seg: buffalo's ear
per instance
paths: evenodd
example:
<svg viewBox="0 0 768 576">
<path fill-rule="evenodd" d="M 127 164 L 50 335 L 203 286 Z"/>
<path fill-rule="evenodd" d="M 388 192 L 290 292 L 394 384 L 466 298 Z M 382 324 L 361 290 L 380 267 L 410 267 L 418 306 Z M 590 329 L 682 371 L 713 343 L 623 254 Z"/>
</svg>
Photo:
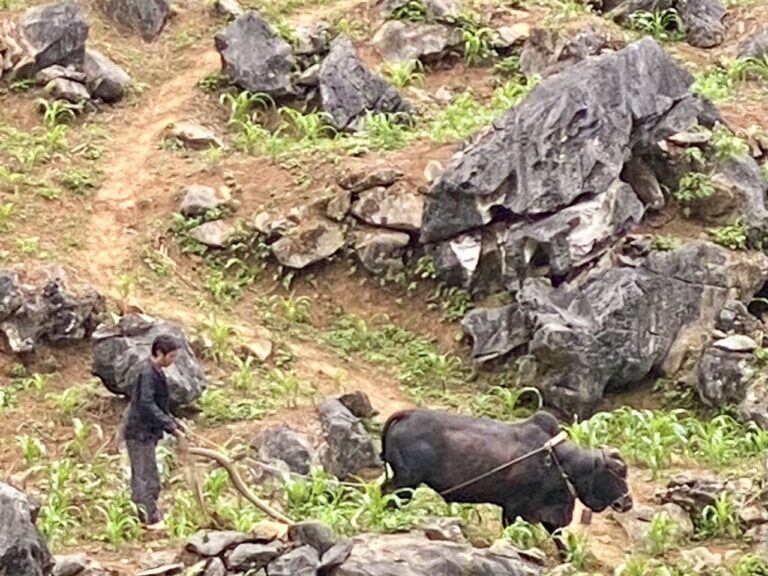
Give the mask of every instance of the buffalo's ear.
<svg viewBox="0 0 768 576">
<path fill-rule="evenodd" d="M 627 466 L 617 449 L 606 449 L 604 452 L 605 456 L 604 461 L 605 465 L 613 472 L 626 479 L 627 471 Z"/>
</svg>

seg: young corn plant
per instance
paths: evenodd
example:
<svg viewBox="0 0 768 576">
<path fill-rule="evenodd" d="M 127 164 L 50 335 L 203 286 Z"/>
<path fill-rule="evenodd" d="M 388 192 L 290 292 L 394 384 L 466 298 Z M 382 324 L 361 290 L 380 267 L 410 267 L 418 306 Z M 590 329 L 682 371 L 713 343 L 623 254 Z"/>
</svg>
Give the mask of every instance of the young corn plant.
<svg viewBox="0 0 768 576">
<path fill-rule="evenodd" d="M 261 93 L 253 93 L 246 91 L 234 94 L 228 92 L 221 95 L 219 101 L 229 109 L 229 115 L 228 124 L 230 127 L 241 128 L 243 124 L 252 124 L 256 123 L 259 116 L 270 109 L 275 108 L 275 102 L 269 95 Z"/>
<path fill-rule="evenodd" d="M 504 112 L 514 107 L 518 104 L 537 86 L 541 79 L 537 74 L 529 78 L 521 78 L 510 80 L 495 90 L 492 102 L 492 109 L 497 111 Z"/>
<path fill-rule="evenodd" d="M 394 86 L 399 89 L 403 89 L 412 84 L 423 82 L 425 77 L 422 63 L 417 60 L 408 60 L 400 62 L 391 62 L 385 63 L 382 67 L 382 73 L 390 82 Z"/>
<path fill-rule="evenodd" d="M 731 576 L 768 576 L 768 562 L 756 554 L 746 554 L 738 559 L 731 568 Z"/>
<path fill-rule="evenodd" d="M 506 527 L 503 532 L 503 538 L 509 540 L 517 547 L 523 550 L 540 547 L 549 540 L 549 535 L 543 527 L 539 524 L 531 524 L 518 517 L 515 522 Z"/>
<path fill-rule="evenodd" d="M 202 332 L 208 353 L 212 359 L 218 364 L 223 364 L 229 362 L 233 354 L 232 347 L 232 341 L 235 335 L 235 331 L 233 326 L 225 321 L 219 320 L 215 316 L 211 316 L 202 324 Z"/>
<path fill-rule="evenodd" d="M 471 66 L 483 63 L 497 54 L 493 46 L 493 40 L 495 32 L 491 28 L 483 27 L 478 28 L 466 29 L 462 30 L 463 42 L 463 50 L 466 63 Z"/>
<path fill-rule="evenodd" d="M 559 538 L 564 550 L 564 557 L 565 561 L 573 566 L 577 570 L 585 570 L 592 557 L 587 533 L 581 532 L 561 532 L 554 537 Z"/>
<path fill-rule="evenodd" d="M 43 441 L 38 436 L 25 435 L 17 437 L 17 443 L 21 451 L 25 463 L 28 467 L 36 465 L 47 455 L 47 448 Z"/>
<path fill-rule="evenodd" d="M 732 96 L 735 83 L 726 71 L 721 68 L 717 68 L 712 71 L 697 75 L 695 80 L 691 87 L 691 92 L 701 95 L 714 103 L 722 102 L 727 100 Z"/>
<path fill-rule="evenodd" d="M 282 127 L 295 133 L 300 138 L 310 143 L 315 143 L 325 137 L 335 137 L 335 131 L 327 124 L 324 113 L 318 112 L 308 113 L 286 107 L 278 109 L 279 114 L 284 120 Z"/>
<path fill-rule="evenodd" d="M 103 504 L 97 505 L 96 509 L 103 519 L 104 523 L 101 533 L 100 539 L 109 544 L 116 547 L 128 542 L 136 541 L 141 533 L 141 526 L 137 508 L 125 492 L 120 492 L 116 494 L 111 494 L 106 497 Z"/>
<path fill-rule="evenodd" d="M 667 512 L 660 512 L 653 515 L 650 524 L 646 544 L 648 553 L 654 556 L 660 556 L 665 554 L 676 546 L 679 539 L 679 526 Z"/>
<path fill-rule="evenodd" d="M 714 503 L 705 507 L 699 515 L 694 517 L 695 532 L 696 536 L 703 539 L 710 538 L 726 538 L 737 539 L 742 535 L 742 530 L 739 523 L 737 507 L 730 494 L 724 492 L 718 495 Z"/>
<path fill-rule="evenodd" d="M 74 122 L 77 116 L 77 112 L 82 111 L 82 106 L 61 100 L 55 100 L 51 102 L 39 97 L 36 102 L 39 109 L 43 117 L 43 124 L 47 129 L 52 130 L 60 126 L 70 124 Z"/>
<path fill-rule="evenodd" d="M 634 30 L 643 34 L 648 35 L 663 41 L 667 41 L 678 40 L 682 38 L 685 32 L 685 26 L 678 12 L 674 8 L 658 11 L 648 11 L 640 10 L 630 15 L 630 27 Z"/>
</svg>

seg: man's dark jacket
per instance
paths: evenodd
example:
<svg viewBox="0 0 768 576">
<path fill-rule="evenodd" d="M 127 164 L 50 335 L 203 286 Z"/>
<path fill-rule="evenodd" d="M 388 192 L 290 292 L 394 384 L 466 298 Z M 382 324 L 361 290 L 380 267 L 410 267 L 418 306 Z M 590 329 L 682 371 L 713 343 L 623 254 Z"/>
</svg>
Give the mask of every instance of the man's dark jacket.
<svg viewBox="0 0 768 576">
<path fill-rule="evenodd" d="M 164 432 L 173 433 L 177 427 L 170 413 L 170 407 L 168 383 L 161 369 L 156 366 L 149 357 L 139 367 L 131 396 L 131 401 L 124 433 L 125 439 L 151 442 L 161 439 Z"/>
</svg>

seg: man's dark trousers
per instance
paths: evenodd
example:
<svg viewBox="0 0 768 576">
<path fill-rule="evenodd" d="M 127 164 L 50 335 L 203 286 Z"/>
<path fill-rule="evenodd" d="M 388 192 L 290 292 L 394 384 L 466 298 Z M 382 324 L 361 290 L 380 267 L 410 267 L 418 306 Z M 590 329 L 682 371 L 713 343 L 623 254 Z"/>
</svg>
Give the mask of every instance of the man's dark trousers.
<svg viewBox="0 0 768 576">
<path fill-rule="evenodd" d="M 153 524 L 161 520 L 157 505 L 161 489 L 161 483 L 156 458 L 156 448 L 159 441 L 152 439 L 140 440 L 126 439 L 126 445 L 131 465 L 131 484 L 132 500 L 139 508 L 141 520 L 148 524 Z"/>
</svg>

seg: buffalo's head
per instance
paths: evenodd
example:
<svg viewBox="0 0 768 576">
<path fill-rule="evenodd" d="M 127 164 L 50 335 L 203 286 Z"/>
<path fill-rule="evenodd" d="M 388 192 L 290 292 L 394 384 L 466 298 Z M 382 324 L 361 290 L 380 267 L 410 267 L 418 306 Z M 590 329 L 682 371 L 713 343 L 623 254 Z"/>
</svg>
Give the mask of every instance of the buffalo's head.
<svg viewBox="0 0 768 576">
<path fill-rule="evenodd" d="M 619 512 L 625 512 L 632 508 L 633 504 L 627 481 L 627 466 L 617 450 L 607 448 L 600 450 L 585 450 L 574 457 L 579 461 L 572 463 L 573 473 L 570 477 L 579 498 L 585 506 L 596 512 L 601 512 L 609 507 Z"/>
</svg>

